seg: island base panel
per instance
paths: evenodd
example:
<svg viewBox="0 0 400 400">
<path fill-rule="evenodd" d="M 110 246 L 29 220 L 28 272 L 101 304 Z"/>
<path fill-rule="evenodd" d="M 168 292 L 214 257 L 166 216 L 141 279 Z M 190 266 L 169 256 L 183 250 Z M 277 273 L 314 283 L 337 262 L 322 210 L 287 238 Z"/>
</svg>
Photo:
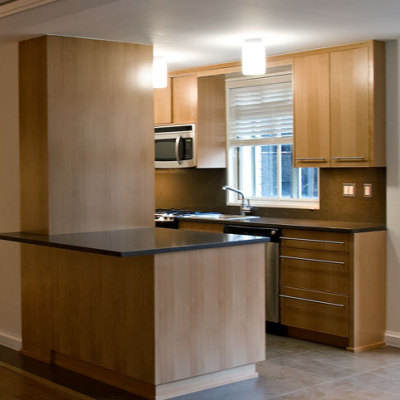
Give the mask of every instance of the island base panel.
<svg viewBox="0 0 400 400">
<path fill-rule="evenodd" d="M 161 400 L 196 392 L 245 380 L 257 378 L 258 374 L 255 368 L 255 364 L 251 364 L 203 375 L 193 377 L 173 382 L 163 384 L 155 385 L 145 382 L 94 365 L 57 352 L 53 352 L 52 360 L 54 364 L 111 385 L 128 392 L 153 400 Z"/>
<path fill-rule="evenodd" d="M 22 244 L 22 278 L 23 353 L 34 358 L 54 363 L 151 399 L 162 399 L 256 377 L 254 363 L 265 359 L 264 243 L 253 244 L 130 257 L 117 257 L 28 244 Z"/>
</svg>

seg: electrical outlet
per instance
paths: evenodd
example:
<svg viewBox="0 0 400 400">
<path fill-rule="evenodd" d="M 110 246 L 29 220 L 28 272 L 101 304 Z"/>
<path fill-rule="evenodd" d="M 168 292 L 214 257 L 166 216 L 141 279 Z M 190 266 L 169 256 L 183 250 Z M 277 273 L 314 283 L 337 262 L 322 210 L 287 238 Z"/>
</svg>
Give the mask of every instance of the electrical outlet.
<svg viewBox="0 0 400 400">
<path fill-rule="evenodd" d="M 368 184 L 364 183 L 363 188 L 363 196 L 366 197 L 372 197 L 372 184 Z"/>
<path fill-rule="evenodd" d="M 356 189 L 356 184 L 354 183 L 343 183 L 343 196 L 346 197 L 355 197 Z"/>
</svg>

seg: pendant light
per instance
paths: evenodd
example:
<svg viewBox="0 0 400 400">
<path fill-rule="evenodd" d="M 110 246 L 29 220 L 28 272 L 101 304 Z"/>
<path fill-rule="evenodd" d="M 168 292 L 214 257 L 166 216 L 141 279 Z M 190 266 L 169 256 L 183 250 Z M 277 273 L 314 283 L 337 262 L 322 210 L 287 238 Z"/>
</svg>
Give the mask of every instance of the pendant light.
<svg viewBox="0 0 400 400">
<path fill-rule="evenodd" d="M 242 49 L 242 71 L 243 75 L 264 75 L 266 72 L 266 56 L 265 47 L 262 39 L 255 38 L 245 40 Z"/>
<path fill-rule="evenodd" d="M 153 62 L 153 88 L 163 88 L 167 87 L 168 79 L 168 74 L 167 63 L 165 57 L 154 57 Z"/>
</svg>

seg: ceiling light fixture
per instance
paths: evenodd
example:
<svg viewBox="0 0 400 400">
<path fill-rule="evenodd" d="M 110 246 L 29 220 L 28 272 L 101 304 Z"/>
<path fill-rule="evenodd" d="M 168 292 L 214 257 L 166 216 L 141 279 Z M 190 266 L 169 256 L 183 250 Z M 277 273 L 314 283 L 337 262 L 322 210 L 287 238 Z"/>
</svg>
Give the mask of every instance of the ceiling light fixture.
<svg viewBox="0 0 400 400">
<path fill-rule="evenodd" d="M 243 75 L 262 75 L 266 73 L 266 56 L 265 47 L 262 39 L 248 39 L 244 41 L 242 49 L 242 71 Z"/>
<path fill-rule="evenodd" d="M 153 88 L 163 88 L 167 87 L 168 79 L 168 74 L 167 63 L 165 57 L 154 57 L 153 62 Z"/>
</svg>

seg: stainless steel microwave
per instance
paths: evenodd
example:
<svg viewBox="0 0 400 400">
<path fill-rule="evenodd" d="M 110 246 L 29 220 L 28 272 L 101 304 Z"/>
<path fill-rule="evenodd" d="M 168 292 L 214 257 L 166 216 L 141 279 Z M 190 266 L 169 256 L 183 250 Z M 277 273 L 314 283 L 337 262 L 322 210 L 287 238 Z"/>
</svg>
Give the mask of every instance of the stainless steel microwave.
<svg viewBox="0 0 400 400">
<path fill-rule="evenodd" d="M 159 126 L 155 127 L 155 168 L 188 168 L 196 166 L 196 145 L 195 124 L 187 124 L 185 125 L 181 125 Z"/>
</svg>

